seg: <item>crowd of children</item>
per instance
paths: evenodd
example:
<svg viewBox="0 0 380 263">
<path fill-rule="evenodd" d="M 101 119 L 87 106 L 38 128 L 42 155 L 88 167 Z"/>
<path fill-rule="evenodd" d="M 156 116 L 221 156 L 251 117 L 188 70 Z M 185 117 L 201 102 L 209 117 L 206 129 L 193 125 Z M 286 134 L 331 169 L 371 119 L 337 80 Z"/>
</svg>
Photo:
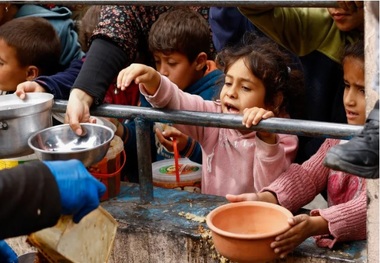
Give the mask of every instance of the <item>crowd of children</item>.
<svg viewBox="0 0 380 263">
<path fill-rule="evenodd" d="M 343 2 L 339 8 L 262 8 L 246 6 L 240 9 L 244 19 L 237 25 L 254 30 L 260 30 L 259 34 L 245 34 L 233 40 L 231 35 L 223 42 L 215 43 L 219 51 L 216 55 L 213 40 L 209 22 L 209 7 L 112 6 L 94 6 L 87 9 L 79 26 L 79 41 L 83 50 L 62 68 L 62 46 L 66 46 L 47 19 L 30 16 L 19 18 L 13 17 L 0 26 L 0 91 L 13 92 L 24 98 L 27 92 L 51 92 L 58 98 L 69 99 L 65 119 L 79 136 L 82 132 L 79 123 L 90 121 L 90 106 L 109 103 L 179 110 L 197 111 L 243 115 L 242 129 L 234 129 L 172 124 L 151 123 L 151 161 L 173 158 L 173 137 L 177 141 L 180 154 L 202 164 L 202 194 L 225 196 L 231 202 L 257 200 L 280 204 L 295 213 L 310 202 L 317 194 L 326 193 L 328 208 L 311 210 L 310 214 L 295 215 L 289 222 L 291 228 L 278 236 L 270 246 L 283 258 L 307 238 L 313 235 L 318 246 L 332 248 L 337 242 L 366 239 L 366 180 L 356 175 L 334 170 L 323 165 L 323 161 L 328 151 L 344 141 L 327 138 L 320 147 L 303 162 L 295 163 L 300 139 L 294 135 L 244 129 L 271 117 L 302 119 L 312 111 L 304 108 L 306 86 L 302 70 L 294 63 L 294 58 L 317 52 L 341 68 L 344 87 L 337 86 L 333 94 L 320 98 L 329 101 L 329 110 L 335 107 L 337 116 L 330 120 L 340 122 L 342 116 L 352 125 L 366 124 L 364 77 L 364 14 L 362 2 Z M 123 139 L 128 162 L 123 172 L 124 180 L 138 183 L 137 150 L 135 124 L 133 120 L 112 120 L 117 126 L 116 134 Z M 219 25 L 218 33 L 223 37 L 223 26 L 229 33 L 228 20 Z M 20 11 L 26 6 L 17 7 L 0 5 L 0 9 Z M 237 10 L 225 8 L 225 12 Z M 215 9 L 222 15 L 223 9 Z"/>
</svg>

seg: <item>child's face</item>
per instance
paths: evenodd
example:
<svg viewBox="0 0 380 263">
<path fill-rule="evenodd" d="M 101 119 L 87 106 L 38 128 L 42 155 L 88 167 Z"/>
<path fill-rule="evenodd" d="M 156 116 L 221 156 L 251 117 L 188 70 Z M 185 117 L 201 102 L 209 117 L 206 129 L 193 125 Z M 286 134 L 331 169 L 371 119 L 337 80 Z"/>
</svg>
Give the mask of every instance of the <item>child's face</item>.
<svg viewBox="0 0 380 263">
<path fill-rule="evenodd" d="M 357 125 L 364 125 L 366 118 L 366 102 L 365 98 L 364 65 L 363 61 L 359 59 L 351 57 L 346 57 L 343 62 L 344 78 L 345 87 L 344 92 L 343 100 L 347 118 L 348 124 Z"/>
<path fill-rule="evenodd" d="M 221 91 L 220 97 L 222 108 L 222 113 L 243 114 L 244 108 L 250 108 L 254 107 L 265 108 L 264 100 L 265 96 L 265 89 L 264 85 L 260 79 L 256 78 L 246 66 L 243 59 L 240 59 L 231 65 L 226 74 L 225 79 L 225 83 Z"/>
<path fill-rule="evenodd" d="M 153 54 L 157 71 L 161 74 L 167 77 L 174 83 L 182 90 L 184 90 L 191 85 L 196 81 L 204 75 L 198 70 L 196 70 L 196 61 L 190 63 L 188 59 L 184 54 L 177 52 L 172 52 L 169 54 L 165 54 L 161 52 L 154 52 Z"/>
<path fill-rule="evenodd" d="M 354 11 L 348 10 L 341 8 L 328 8 L 328 10 L 330 14 L 338 28 L 340 30 L 345 32 L 357 29 L 363 29 L 364 27 L 364 9 L 362 8 L 358 8 L 358 9 Z"/>
<path fill-rule="evenodd" d="M 27 67 L 21 67 L 17 58 L 15 49 L 7 44 L 4 40 L 0 39 L 0 90 L 5 91 L 15 91 L 19 83 L 26 81 L 27 73 Z"/>
</svg>

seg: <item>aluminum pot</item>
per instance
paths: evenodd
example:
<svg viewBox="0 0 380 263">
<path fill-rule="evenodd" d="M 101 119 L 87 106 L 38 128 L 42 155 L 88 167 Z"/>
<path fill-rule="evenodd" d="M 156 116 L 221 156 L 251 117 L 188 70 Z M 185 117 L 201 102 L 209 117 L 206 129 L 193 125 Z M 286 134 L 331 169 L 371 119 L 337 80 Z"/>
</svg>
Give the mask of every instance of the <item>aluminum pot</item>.
<svg viewBox="0 0 380 263">
<path fill-rule="evenodd" d="M 32 154 L 33 150 L 28 146 L 28 138 L 35 132 L 46 128 L 52 126 L 52 114 L 51 110 L 53 105 L 53 95 L 46 93 L 27 93 L 26 99 L 22 100 L 14 94 L 0 96 L 0 158 L 12 158 Z"/>
<path fill-rule="evenodd" d="M 37 252 L 29 252 L 27 253 L 22 255 L 18 257 L 18 263 L 30 263 L 39 262 L 38 255 L 37 257 Z"/>
</svg>

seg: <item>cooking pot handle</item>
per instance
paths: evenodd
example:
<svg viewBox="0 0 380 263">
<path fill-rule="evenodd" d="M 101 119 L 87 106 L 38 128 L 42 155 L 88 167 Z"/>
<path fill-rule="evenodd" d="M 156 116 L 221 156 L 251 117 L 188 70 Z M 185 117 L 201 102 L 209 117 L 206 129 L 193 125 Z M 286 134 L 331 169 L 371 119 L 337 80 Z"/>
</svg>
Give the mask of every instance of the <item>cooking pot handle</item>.
<svg viewBox="0 0 380 263">
<path fill-rule="evenodd" d="M 7 130 L 8 129 L 8 125 L 7 122 L 3 121 L 0 121 L 0 130 Z"/>
</svg>

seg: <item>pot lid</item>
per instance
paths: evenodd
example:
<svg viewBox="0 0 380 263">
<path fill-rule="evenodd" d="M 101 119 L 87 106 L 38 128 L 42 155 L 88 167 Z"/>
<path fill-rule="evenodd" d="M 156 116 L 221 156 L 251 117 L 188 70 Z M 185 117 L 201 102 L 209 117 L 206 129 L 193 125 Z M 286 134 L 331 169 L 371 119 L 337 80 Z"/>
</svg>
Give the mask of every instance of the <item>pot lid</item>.
<svg viewBox="0 0 380 263">
<path fill-rule="evenodd" d="M 24 100 L 20 99 L 16 94 L 12 94 L 4 95 L 0 96 L 0 119 L 9 119 L 17 117 L 27 116 L 33 114 L 45 111 L 53 106 L 53 100 L 54 96 L 49 93 L 27 93 Z"/>
</svg>

